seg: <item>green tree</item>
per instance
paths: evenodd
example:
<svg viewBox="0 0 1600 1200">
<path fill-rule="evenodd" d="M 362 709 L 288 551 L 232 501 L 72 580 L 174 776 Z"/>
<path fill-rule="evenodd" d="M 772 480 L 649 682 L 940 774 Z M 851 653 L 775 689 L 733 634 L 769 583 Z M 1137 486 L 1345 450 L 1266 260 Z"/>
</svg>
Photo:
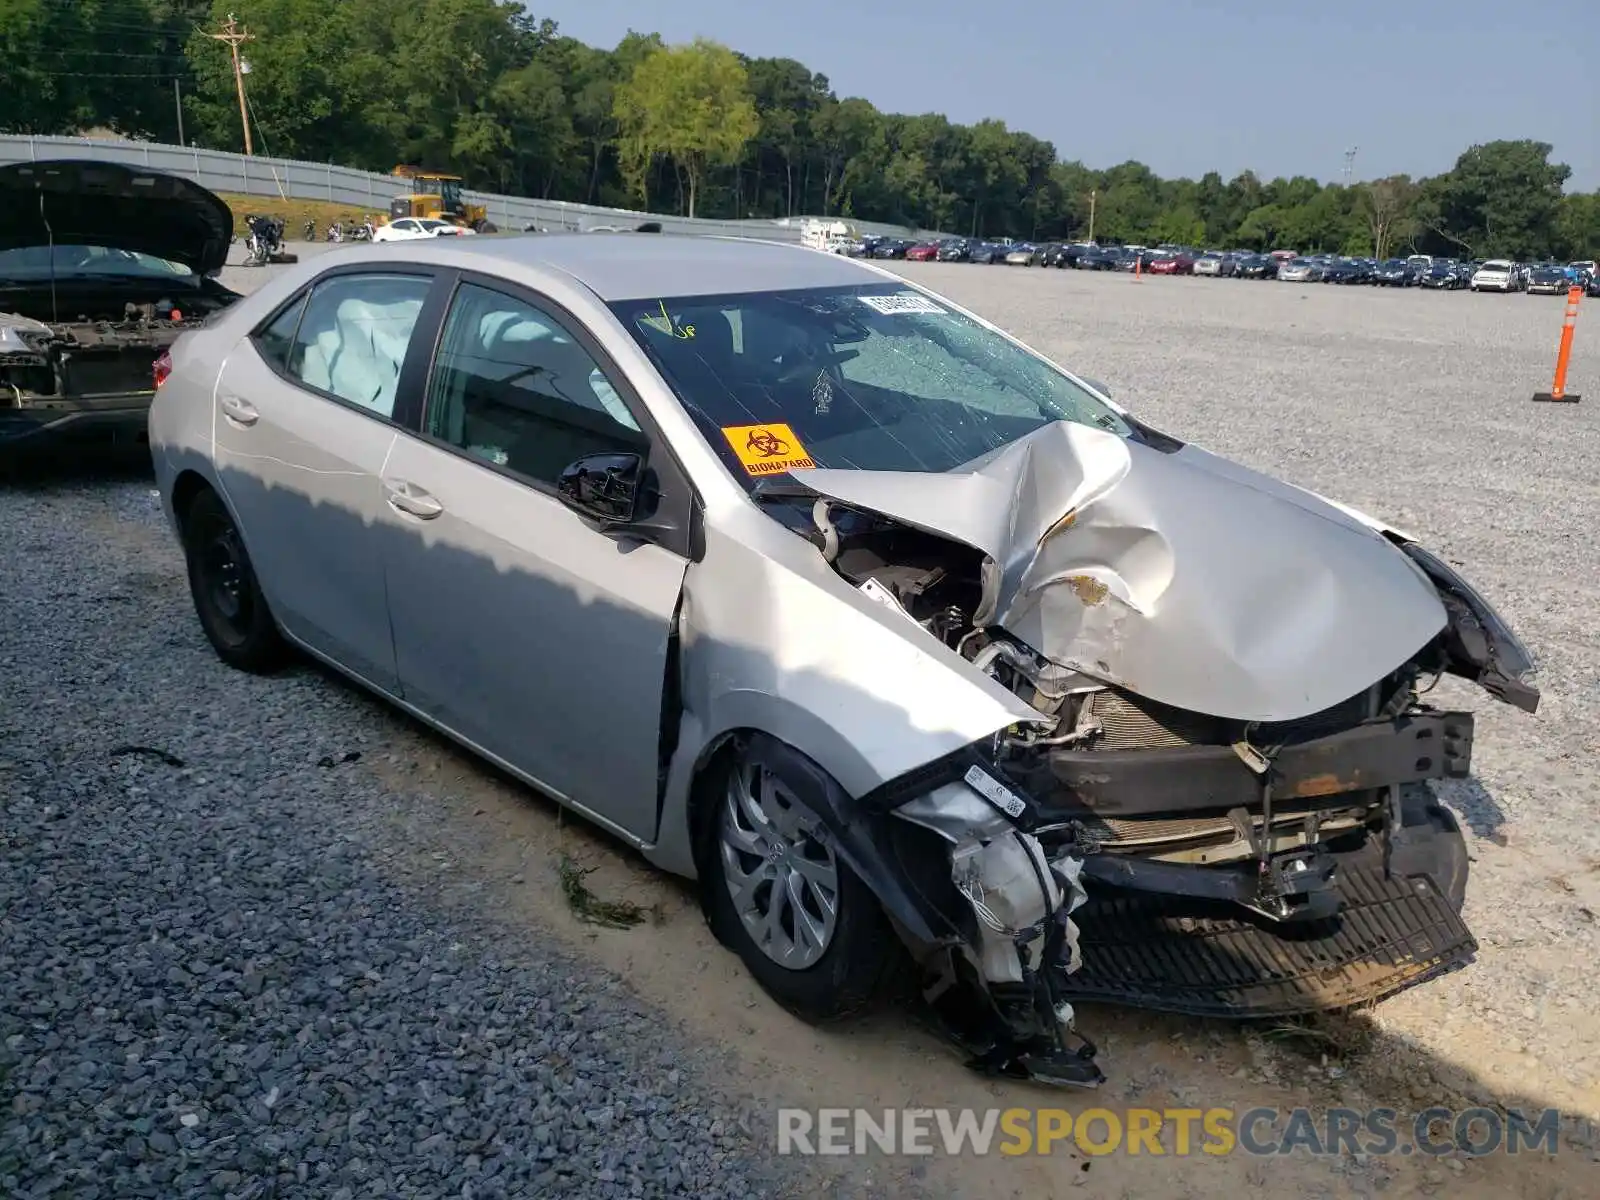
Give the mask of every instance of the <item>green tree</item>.
<svg viewBox="0 0 1600 1200">
<path fill-rule="evenodd" d="M 1542 141 L 1496 141 L 1471 147 L 1459 157 L 1452 170 L 1436 180 L 1423 213 L 1435 234 L 1485 257 L 1535 258 L 1553 248 L 1562 201 L 1562 188 L 1570 174 L 1570 167 L 1548 161 L 1553 146 Z"/>
<path fill-rule="evenodd" d="M 734 163 L 760 128 L 760 120 L 749 92 L 747 71 L 731 50 L 701 37 L 688 45 L 665 47 L 649 53 L 615 94 L 614 109 L 620 132 L 620 148 L 624 169 L 645 197 L 645 170 L 659 156 L 669 156 L 685 174 L 688 187 L 688 215 L 694 217 L 700 188 L 709 165 Z"/>
<path fill-rule="evenodd" d="M 939 114 L 885 114 L 861 97 L 837 98 L 825 77 L 792 58 L 745 58 L 707 42 L 667 50 L 657 33 L 631 31 L 612 49 L 587 46 L 510 0 L 66 0 L 0 0 L 0 130 L 74 134 L 97 129 L 160 141 L 177 141 L 180 94 L 186 141 L 201 146 L 242 149 L 239 107 L 228 48 L 207 36 L 232 12 L 256 37 L 242 48 L 251 70 L 245 81 L 256 152 L 387 172 L 401 162 L 461 173 L 469 187 L 622 206 L 677 190 L 679 207 L 713 216 L 835 214 L 979 234 L 1049 238 L 1090 233 L 1090 195 L 1097 196 L 1093 234 L 1109 239 L 1393 253 L 1401 245 L 1445 254 L 1588 258 L 1600 253 L 1600 198 L 1563 193 L 1569 172 L 1542 142 L 1504 141 L 1470 147 L 1445 174 L 1411 181 L 1403 175 L 1347 189 L 1302 176 L 1264 181 L 1254 173 L 1163 179 L 1137 161 L 1097 170 L 1061 158 L 1051 143 L 992 119 L 962 126 Z"/>
<path fill-rule="evenodd" d="M 1566 260 L 1588 260 L 1600 257 L 1600 191 L 1595 193 L 1566 195 L 1563 199 L 1556 223 L 1557 243 L 1554 251 Z"/>
<path fill-rule="evenodd" d="M 1380 259 L 1389 258 L 1396 243 L 1408 240 L 1415 229 L 1414 207 L 1420 190 L 1407 175 L 1397 175 L 1369 182 L 1358 187 L 1358 208 L 1365 221 L 1370 238 L 1371 254 Z"/>
</svg>

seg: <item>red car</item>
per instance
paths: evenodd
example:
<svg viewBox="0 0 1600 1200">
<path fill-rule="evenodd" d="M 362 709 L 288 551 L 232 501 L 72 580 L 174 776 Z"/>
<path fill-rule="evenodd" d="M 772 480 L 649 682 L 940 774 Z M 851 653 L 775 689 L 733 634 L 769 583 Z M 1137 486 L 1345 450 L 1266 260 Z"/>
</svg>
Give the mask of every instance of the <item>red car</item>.
<svg viewBox="0 0 1600 1200">
<path fill-rule="evenodd" d="M 1152 261 L 1146 269 L 1150 274 L 1194 274 L 1194 258 L 1188 254 L 1164 254 Z"/>
<path fill-rule="evenodd" d="M 905 259 L 909 261 L 932 261 L 936 259 L 939 248 L 939 243 L 932 242 L 928 243 L 920 243 L 909 248 L 905 254 Z"/>
</svg>

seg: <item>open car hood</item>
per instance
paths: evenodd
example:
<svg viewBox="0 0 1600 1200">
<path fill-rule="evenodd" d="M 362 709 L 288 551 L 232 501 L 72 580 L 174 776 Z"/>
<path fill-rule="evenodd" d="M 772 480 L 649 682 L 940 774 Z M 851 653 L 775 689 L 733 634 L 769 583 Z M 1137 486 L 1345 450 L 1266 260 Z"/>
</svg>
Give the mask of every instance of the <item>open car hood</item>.
<svg viewBox="0 0 1600 1200">
<path fill-rule="evenodd" d="M 181 177 L 115 163 L 89 160 L 48 160 L 0 166 L 0 251 L 51 245 L 92 245 L 147 254 L 182 264 L 202 276 L 222 270 L 232 237 L 233 219 L 228 205 L 208 189 Z"/>
<path fill-rule="evenodd" d="M 1448 616 L 1436 588 L 1408 556 L 1365 523 L 1315 496 L 1190 446 L 1168 453 L 1086 426 L 1057 421 L 951 473 L 794 469 L 792 478 L 822 495 L 973 546 L 995 563 L 989 618 L 1048 658 L 1159 702 L 1228 719 L 1278 721 L 1302 718 L 1349 699 L 1404 663 L 1445 627 Z"/>
</svg>

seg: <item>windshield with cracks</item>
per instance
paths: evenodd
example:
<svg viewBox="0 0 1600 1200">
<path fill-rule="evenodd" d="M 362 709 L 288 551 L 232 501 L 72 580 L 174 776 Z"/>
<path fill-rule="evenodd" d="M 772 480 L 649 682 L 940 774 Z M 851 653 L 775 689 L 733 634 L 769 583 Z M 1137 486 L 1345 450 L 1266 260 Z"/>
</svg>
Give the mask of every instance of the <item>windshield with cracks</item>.
<svg viewBox="0 0 1600 1200">
<path fill-rule="evenodd" d="M 1134 437 L 1136 427 L 1044 360 L 983 325 L 903 285 L 876 283 L 864 286 L 632 301 L 611 305 L 737 476 L 747 483 L 804 467 L 943 472 L 973 461 L 1049 423 L 1066 420 Z"/>
</svg>

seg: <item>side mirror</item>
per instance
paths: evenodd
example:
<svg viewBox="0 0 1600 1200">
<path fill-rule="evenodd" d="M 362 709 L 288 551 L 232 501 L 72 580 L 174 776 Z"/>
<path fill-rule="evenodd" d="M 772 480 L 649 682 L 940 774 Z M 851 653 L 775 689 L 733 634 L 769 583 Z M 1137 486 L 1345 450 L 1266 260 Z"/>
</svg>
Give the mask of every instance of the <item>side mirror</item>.
<svg viewBox="0 0 1600 1200">
<path fill-rule="evenodd" d="M 1111 397 L 1111 390 L 1107 385 L 1099 380 L 1089 377 L 1080 375 L 1079 378 L 1093 389 L 1106 397 Z"/>
<path fill-rule="evenodd" d="M 558 496 L 565 505 L 583 515 L 607 524 L 627 523 L 634 519 L 638 508 L 640 484 L 644 469 L 643 457 L 634 453 L 599 453 L 584 456 L 563 469 L 557 483 Z"/>
</svg>

